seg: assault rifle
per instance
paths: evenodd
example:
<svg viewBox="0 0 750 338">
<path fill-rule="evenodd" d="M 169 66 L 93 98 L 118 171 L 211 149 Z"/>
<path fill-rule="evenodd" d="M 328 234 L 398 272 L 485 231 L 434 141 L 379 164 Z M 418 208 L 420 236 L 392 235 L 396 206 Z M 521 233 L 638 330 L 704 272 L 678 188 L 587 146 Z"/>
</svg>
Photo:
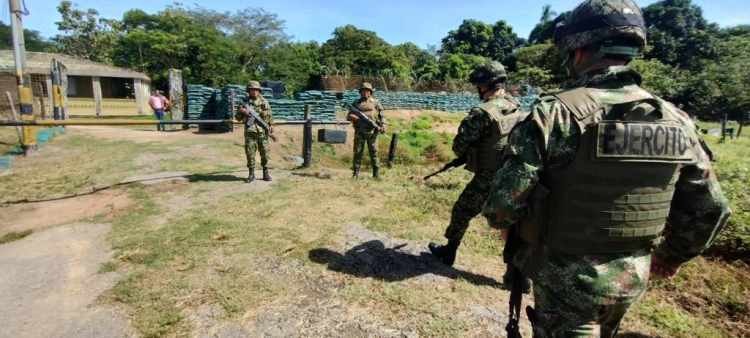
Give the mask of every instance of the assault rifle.
<svg viewBox="0 0 750 338">
<path fill-rule="evenodd" d="M 518 243 L 521 239 L 518 233 L 518 225 L 515 225 L 509 229 L 509 233 L 503 251 L 503 258 L 509 270 L 511 281 L 509 303 L 509 320 L 506 326 L 507 338 L 520 338 L 522 337 L 519 331 L 519 325 L 523 290 L 524 276 L 520 269 L 513 263 L 513 259 L 518 249 Z M 536 324 L 536 317 L 532 307 L 528 306 L 526 308 L 527 316 L 532 323 L 532 325 Z"/>
<path fill-rule="evenodd" d="M 270 127 L 257 113 L 250 104 L 240 102 L 241 105 L 247 109 L 248 113 L 246 120 L 245 125 L 249 127 L 256 123 L 262 127 L 262 129 L 266 130 L 269 136 L 274 142 L 278 141 L 277 137 L 270 132 Z"/>
<path fill-rule="evenodd" d="M 350 103 L 345 103 L 345 107 L 346 105 L 353 113 L 359 117 L 359 119 L 364 121 L 373 128 L 377 129 L 375 130 L 380 130 L 381 127 L 360 110 L 356 108 Z"/>
<path fill-rule="evenodd" d="M 454 159 L 446 164 L 439 170 L 426 176 L 424 176 L 423 180 L 426 180 L 449 169 L 454 167 L 458 167 L 467 163 L 467 158 L 466 156 L 462 156 Z"/>
</svg>

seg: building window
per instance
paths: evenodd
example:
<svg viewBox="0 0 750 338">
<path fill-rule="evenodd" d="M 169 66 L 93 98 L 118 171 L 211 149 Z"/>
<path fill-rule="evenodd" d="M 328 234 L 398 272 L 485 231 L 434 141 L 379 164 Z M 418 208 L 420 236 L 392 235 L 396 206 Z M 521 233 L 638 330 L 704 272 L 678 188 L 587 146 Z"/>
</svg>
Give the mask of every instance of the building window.
<svg viewBox="0 0 750 338">
<path fill-rule="evenodd" d="M 104 77 L 100 77 L 100 84 L 103 98 L 122 99 L 135 99 L 134 82 L 132 78 L 124 78 Z"/>
<path fill-rule="evenodd" d="M 92 76 L 72 76 L 68 75 L 68 82 L 67 93 L 68 97 L 77 98 L 94 98 L 93 91 Z"/>
</svg>

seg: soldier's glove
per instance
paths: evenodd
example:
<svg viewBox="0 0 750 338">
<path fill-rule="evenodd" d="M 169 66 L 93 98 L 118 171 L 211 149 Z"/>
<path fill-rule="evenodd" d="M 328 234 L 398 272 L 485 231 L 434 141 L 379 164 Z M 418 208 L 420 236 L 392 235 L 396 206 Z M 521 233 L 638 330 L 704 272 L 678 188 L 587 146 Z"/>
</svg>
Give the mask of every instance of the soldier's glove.
<svg viewBox="0 0 750 338">
<path fill-rule="evenodd" d="M 248 115 L 248 109 L 244 107 L 240 107 L 238 110 L 238 112 L 242 115 Z"/>
</svg>

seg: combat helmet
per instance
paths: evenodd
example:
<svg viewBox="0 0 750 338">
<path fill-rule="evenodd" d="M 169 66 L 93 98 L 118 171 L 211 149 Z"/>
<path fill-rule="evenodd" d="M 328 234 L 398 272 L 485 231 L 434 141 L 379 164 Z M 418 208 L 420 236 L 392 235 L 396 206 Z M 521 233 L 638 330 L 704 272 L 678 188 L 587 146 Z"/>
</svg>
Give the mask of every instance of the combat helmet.
<svg viewBox="0 0 750 338">
<path fill-rule="evenodd" d="M 371 83 L 365 82 L 363 82 L 359 89 L 359 91 L 363 90 L 364 89 L 370 89 L 368 90 L 373 91 L 373 87 Z"/>
<path fill-rule="evenodd" d="M 499 61 L 483 61 L 474 67 L 469 76 L 469 82 L 475 86 L 490 85 L 504 81 L 507 77 L 507 73 L 504 66 Z"/>
<path fill-rule="evenodd" d="M 257 81 L 249 81 L 246 86 L 246 89 L 256 89 L 261 90 L 261 86 L 259 82 Z"/>
<path fill-rule="evenodd" d="M 585 69 L 608 54 L 618 55 L 631 59 L 643 50 L 646 45 L 646 29 L 641 9 L 637 6 L 633 0 L 586 0 L 575 8 L 565 22 L 557 23 L 554 34 L 554 42 L 560 53 L 568 57 L 572 51 L 585 46 L 595 44 L 601 44 L 597 53 L 574 68 L 570 64 L 570 60 L 566 60 L 566 65 L 575 74 Z"/>
</svg>

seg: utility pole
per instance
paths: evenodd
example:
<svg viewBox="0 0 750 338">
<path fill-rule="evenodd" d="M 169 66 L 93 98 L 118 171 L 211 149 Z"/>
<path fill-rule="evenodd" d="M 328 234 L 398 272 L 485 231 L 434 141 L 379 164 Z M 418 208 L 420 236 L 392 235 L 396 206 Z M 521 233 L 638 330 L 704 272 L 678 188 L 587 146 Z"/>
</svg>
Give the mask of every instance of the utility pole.
<svg viewBox="0 0 750 338">
<path fill-rule="evenodd" d="M 26 57 L 25 46 L 22 21 L 21 16 L 28 13 L 21 10 L 20 0 L 9 0 L 13 47 L 14 53 L 16 77 L 18 89 L 19 108 L 22 121 L 31 121 L 35 120 L 33 112 L 33 95 L 28 74 L 25 73 Z M 22 129 L 22 148 L 25 154 L 37 150 L 36 127 L 30 126 L 24 126 Z"/>
</svg>

